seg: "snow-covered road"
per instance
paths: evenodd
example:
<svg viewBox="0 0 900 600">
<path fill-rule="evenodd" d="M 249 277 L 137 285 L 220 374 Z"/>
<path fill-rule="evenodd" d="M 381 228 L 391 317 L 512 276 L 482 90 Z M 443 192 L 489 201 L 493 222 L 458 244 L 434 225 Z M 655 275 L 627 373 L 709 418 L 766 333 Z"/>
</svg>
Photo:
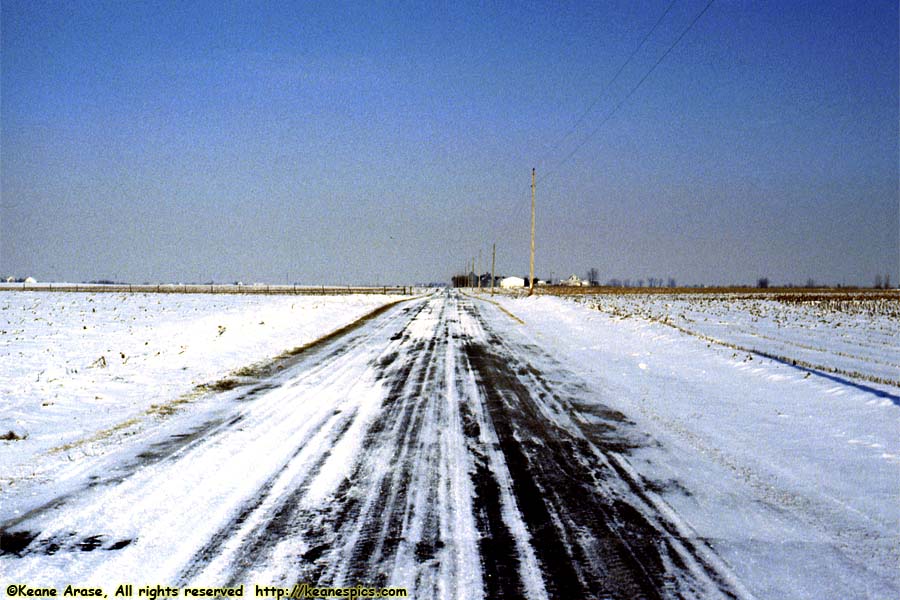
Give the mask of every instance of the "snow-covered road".
<svg viewBox="0 0 900 600">
<path fill-rule="evenodd" d="M 153 433 L 108 454 L 80 462 L 51 485 L 34 491 L 24 488 L 4 500 L 0 514 L 2 583 L 101 585 L 110 594 L 118 583 L 229 586 L 236 584 L 404 587 L 413 598 L 533 598 L 750 597 L 785 592 L 743 578 L 738 556 L 725 557 L 668 501 L 666 491 L 691 495 L 678 480 L 655 480 L 643 466 L 648 452 L 666 452 L 660 441 L 606 401 L 608 390 L 520 332 L 514 318 L 494 304 L 450 291 L 402 303 L 343 335 L 286 359 L 271 377 L 241 381 L 242 385 L 187 406 Z M 753 497 L 742 498 L 736 489 L 728 511 L 756 515 Z"/>
</svg>

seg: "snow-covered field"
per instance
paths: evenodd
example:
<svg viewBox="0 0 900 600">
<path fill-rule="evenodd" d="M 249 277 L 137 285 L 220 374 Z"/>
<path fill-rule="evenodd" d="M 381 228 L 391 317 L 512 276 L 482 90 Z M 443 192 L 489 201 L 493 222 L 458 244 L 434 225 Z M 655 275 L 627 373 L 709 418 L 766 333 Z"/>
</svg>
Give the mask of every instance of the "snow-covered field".
<svg viewBox="0 0 900 600">
<path fill-rule="evenodd" d="M 859 381 L 890 384 L 895 388 L 900 386 L 900 294 L 893 292 L 873 293 L 833 292 L 827 294 L 775 293 L 768 295 L 715 294 L 635 294 L 574 296 L 575 300 L 621 318 L 634 316 L 661 322 L 712 341 L 732 346 L 736 350 L 746 350 Z"/>
<path fill-rule="evenodd" d="M 0 436 L 25 438 L 0 442 L 0 487 L 22 478 L 39 475 L 59 460 L 72 460 L 97 451 L 110 432 L 124 432 L 166 415 L 173 403 L 189 398 L 201 385 L 214 383 L 233 372 L 314 340 L 399 297 L 379 295 L 337 296 L 300 296 L 163 294 L 0 292 Z"/>
</svg>

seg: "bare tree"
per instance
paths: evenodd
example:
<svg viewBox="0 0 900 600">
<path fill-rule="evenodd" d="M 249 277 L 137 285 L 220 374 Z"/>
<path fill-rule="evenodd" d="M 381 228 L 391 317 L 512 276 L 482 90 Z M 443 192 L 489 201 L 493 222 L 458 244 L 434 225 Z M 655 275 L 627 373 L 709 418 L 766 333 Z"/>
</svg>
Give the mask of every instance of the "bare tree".
<svg viewBox="0 0 900 600">
<path fill-rule="evenodd" d="M 875 277 L 874 288 L 877 289 L 881 289 L 882 287 L 882 279 L 881 275 L 876 275 Z"/>
<path fill-rule="evenodd" d="M 594 286 L 599 285 L 599 272 L 597 268 L 592 267 L 588 270 L 587 274 L 587 278 L 589 285 Z"/>
<path fill-rule="evenodd" d="M 456 274 L 452 276 L 452 281 L 453 287 L 468 287 L 469 282 L 468 277 L 464 274 Z"/>
<path fill-rule="evenodd" d="M 767 277 L 763 277 L 758 279 L 757 283 L 757 287 L 763 289 L 768 288 L 769 286 L 769 280 Z"/>
</svg>

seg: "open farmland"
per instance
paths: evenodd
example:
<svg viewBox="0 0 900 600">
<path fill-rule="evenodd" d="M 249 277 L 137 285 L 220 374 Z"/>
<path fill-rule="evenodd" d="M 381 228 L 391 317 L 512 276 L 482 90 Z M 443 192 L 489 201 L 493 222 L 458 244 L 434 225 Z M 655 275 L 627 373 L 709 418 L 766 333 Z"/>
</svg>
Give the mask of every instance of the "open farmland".
<svg viewBox="0 0 900 600">
<path fill-rule="evenodd" d="M 854 381 L 900 386 L 900 293 L 892 291 L 839 291 L 797 292 L 775 290 L 766 292 L 644 293 L 602 294 L 586 293 L 568 296 L 585 305 L 621 318 L 639 317 L 665 324 L 710 342 L 808 368 L 849 378 Z"/>
<path fill-rule="evenodd" d="M 889 598 L 900 594 L 900 503 L 899 387 L 872 368 L 897 358 L 888 336 L 898 325 L 890 296 L 830 306 L 726 295 L 497 297 L 448 290 L 418 297 L 350 296 L 336 298 L 16 293 L 3 297 L 9 329 L 3 332 L 5 424 L 21 434 L 0 443 L 0 568 L 11 580 L 61 586 L 71 581 L 110 588 L 120 580 L 176 586 L 313 586 L 403 589 L 413 598 Z M 836 349 L 826 332 L 847 321 L 848 338 Z M 821 350 L 796 359 L 807 345 Z"/>
</svg>

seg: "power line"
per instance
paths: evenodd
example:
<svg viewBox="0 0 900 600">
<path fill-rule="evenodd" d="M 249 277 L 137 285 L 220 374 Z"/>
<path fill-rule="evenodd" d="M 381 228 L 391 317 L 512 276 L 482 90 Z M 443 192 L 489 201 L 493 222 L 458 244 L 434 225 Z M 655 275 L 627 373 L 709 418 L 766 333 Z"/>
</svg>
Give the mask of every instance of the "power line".
<svg viewBox="0 0 900 600">
<path fill-rule="evenodd" d="M 715 0 L 709 0 L 703 9 L 699 12 L 678 37 L 622 99 L 578 145 L 564 158 L 548 170 L 546 174 L 542 176 L 540 181 L 542 182 L 554 175 L 560 167 L 570 160 L 588 141 L 596 135 L 599 131 L 619 110 L 625 103 L 649 77 L 654 71 L 680 42 L 707 11 Z"/>
<path fill-rule="evenodd" d="M 709 9 L 715 0 L 709 0 L 704 7 L 641 78 L 630 90 L 601 121 L 571 152 L 549 169 L 547 173 L 541 176 L 537 183 L 543 182 L 550 178 L 582 148 L 586 143 L 592 139 L 609 120 L 613 117 L 665 59 Z M 641 43 L 633 53 L 633 56 L 670 10 L 675 0 L 673 0 Z M 524 210 L 525 202 L 517 202 L 514 211 L 514 220 L 518 220 Z M 579 118 L 579 124 L 593 107 L 593 103 L 581 118 Z M 625 64 L 631 60 L 631 55 Z M 614 81 L 618 73 L 610 82 Z M 563 139 L 569 135 L 568 132 Z"/>
<path fill-rule="evenodd" d="M 613 76 L 603 87 L 599 93 L 577 120 L 571 128 L 557 141 L 550 150 L 548 154 L 552 155 L 567 138 L 577 130 L 580 125 L 593 109 L 605 95 L 612 85 L 630 63 L 664 19 L 678 0 L 672 0 L 651 28 L 644 36 L 632 52 L 619 68 Z"/>
<path fill-rule="evenodd" d="M 571 128 L 553 144 L 547 155 L 553 155 L 559 147 L 574 133 L 595 107 L 629 64 L 656 30 L 671 10 L 678 0 L 672 0 L 658 18 L 631 53 L 618 69 L 611 79 L 605 84 L 599 93 L 578 118 Z M 516 203 L 518 208 L 515 215 L 516 219 L 522 214 L 522 203 Z M 541 177 L 542 180 L 547 177 Z"/>
</svg>

